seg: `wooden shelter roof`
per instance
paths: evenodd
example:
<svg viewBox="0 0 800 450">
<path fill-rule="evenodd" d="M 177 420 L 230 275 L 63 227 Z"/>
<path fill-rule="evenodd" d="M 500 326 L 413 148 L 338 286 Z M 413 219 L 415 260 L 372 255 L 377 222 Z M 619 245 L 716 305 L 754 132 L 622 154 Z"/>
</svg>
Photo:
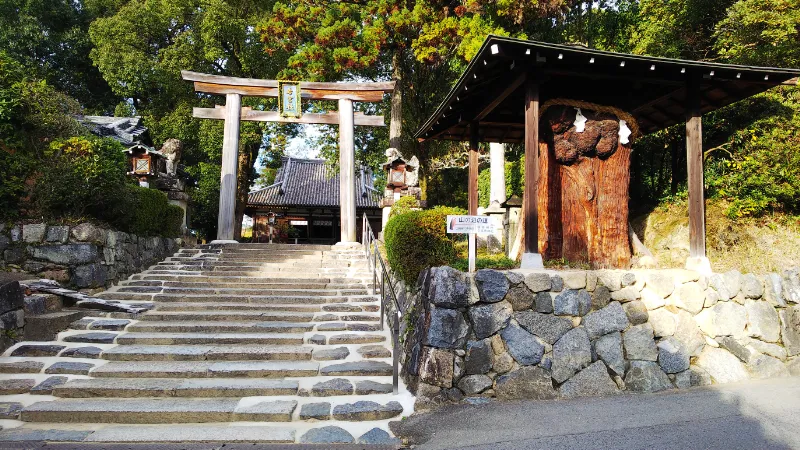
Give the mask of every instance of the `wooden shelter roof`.
<svg viewBox="0 0 800 450">
<path fill-rule="evenodd" d="M 440 106 L 414 135 L 419 140 L 435 139 L 465 141 L 469 139 L 469 123 L 478 121 L 480 142 L 522 143 L 524 136 L 524 85 L 526 79 L 532 78 L 538 81 L 541 103 L 558 98 L 579 100 L 622 109 L 635 117 L 643 134 L 648 134 L 685 121 L 687 80 L 693 77 L 699 81 L 701 112 L 707 113 L 782 84 L 796 84 L 800 70 L 734 65 L 653 57 L 594 50 L 579 46 L 546 43 L 489 35 L 478 52 Z"/>
</svg>

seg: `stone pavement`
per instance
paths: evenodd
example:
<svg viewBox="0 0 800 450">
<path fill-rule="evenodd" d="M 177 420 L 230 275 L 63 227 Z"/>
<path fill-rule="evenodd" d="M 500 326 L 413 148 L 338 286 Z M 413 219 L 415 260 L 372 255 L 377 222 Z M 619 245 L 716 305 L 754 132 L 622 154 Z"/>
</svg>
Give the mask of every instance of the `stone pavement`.
<svg viewBox="0 0 800 450">
<path fill-rule="evenodd" d="M 153 309 L 141 314 L 103 313 L 76 321 L 53 342 L 22 342 L 9 349 L 0 361 L 0 442 L 35 441 L 90 443 L 128 442 L 309 443 L 397 444 L 388 431 L 388 422 L 411 414 L 414 400 L 402 385 L 398 396 L 392 393 L 391 339 L 388 329 L 380 330 L 379 296 L 370 294 L 371 274 L 362 250 L 321 246 L 264 244 L 243 244 L 185 250 L 97 296 Z"/>
<path fill-rule="evenodd" d="M 452 405 L 433 412 L 416 415 L 391 425 L 397 435 L 410 440 L 418 449 L 489 449 L 493 450 L 556 449 L 800 449 L 800 378 L 792 377 L 730 384 L 653 394 L 620 395 L 611 397 L 550 401 L 490 402 L 482 405 Z"/>
</svg>

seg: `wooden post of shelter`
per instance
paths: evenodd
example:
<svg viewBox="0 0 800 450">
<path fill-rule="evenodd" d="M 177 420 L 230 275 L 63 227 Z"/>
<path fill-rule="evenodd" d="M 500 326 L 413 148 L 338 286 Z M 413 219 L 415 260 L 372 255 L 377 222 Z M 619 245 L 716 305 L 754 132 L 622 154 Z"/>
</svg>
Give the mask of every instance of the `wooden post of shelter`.
<svg viewBox="0 0 800 450">
<path fill-rule="evenodd" d="M 696 268 L 710 273 L 710 264 L 706 256 L 706 247 L 704 181 L 702 138 L 702 117 L 700 103 L 700 78 L 692 74 L 687 78 L 686 87 L 686 128 L 688 195 L 690 252 L 687 267 Z"/>
<path fill-rule="evenodd" d="M 385 93 L 391 93 L 395 86 L 395 82 L 357 83 L 332 83 L 302 82 L 298 83 L 301 98 L 308 100 L 338 100 L 339 112 L 317 113 L 302 113 L 297 117 L 285 117 L 277 111 L 263 111 L 241 106 L 241 96 L 251 96 L 272 98 L 280 96 L 279 81 L 231 77 L 182 71 L 182 79 L 194 82 L 195 91 L 211 94 L 226 95 L 226 106 L 213 108 L 194 108 L 193 116 L 197 118 L 225 120 L 217 242 L 233 242 L 237 183 L 236 172 L 238 161 L 239 129 L 240 121 L 253 121 L 285 123 L 338 125 L 340 129 L 340 181 L 341 240 L 345 243 L 356 242 L 356 206 L 354 142 L 354 126 L 367 126 L 384 127 L 384 116 L 373 116 L 353 112 L 353 102 L 381 102 Z"/>
<path fill-rule="evenodd" d="M 530 78 L 525 84 L 524 138 L 525 166 L 523 202 L 523 220 L 525 225 L 524 238 L 524 252 L 522 262 L 522 268 L 543 268 L 543 263 L 538 244 L 538 218 L 539 150 L 539 84 Z"/>
<path fill-rule="evenodd" d="M 477 121 L 470 124 L 469 157 L 468 162 L 469 166 L 468 183 L 468 215 L 477 215 L 478 203 L 478 190 L 479 160 L 478 150 L 479 142 L 479 126 Z"/>
</svg>

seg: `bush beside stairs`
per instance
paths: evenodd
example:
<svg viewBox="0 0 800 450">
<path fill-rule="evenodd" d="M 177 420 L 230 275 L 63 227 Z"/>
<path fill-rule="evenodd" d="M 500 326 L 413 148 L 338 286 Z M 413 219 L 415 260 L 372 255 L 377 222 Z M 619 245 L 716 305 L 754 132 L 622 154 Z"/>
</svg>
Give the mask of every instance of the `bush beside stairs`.
<svg viewBox="0 0 800 450">
<path fill-rule="evenodd" d="M 372 276 L 362 250 L 310 245 L 243 244 L 185 249 L 97 297 L 153 307 L 143 314 L 102 313 L 75 321 L 52 342 L 22 342 L 10 348 L 0 360 L 0 441 L 164 442 L 356 443 L 397 445 L 398 441 L 389 434 L 388 422 L 412 414 L 413 398 L 401 384 L 399 395 L 392 392 L 391 338 L 388 326 L 380 330 L 379 295 L 371 295 Z"/>
</svg>

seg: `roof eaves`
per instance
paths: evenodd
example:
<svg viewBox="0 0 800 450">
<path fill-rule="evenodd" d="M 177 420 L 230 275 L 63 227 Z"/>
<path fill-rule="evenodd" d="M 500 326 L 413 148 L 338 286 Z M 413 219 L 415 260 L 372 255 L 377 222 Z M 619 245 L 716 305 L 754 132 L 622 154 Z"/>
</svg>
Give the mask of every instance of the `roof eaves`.
<svg viewBox="0 0 800 450">
<path fill-rule="evenodd" d="M 451 106 L 458 92 L 462 91 L 471 74 L 476 76 L 475 67 L 479 61 L 484 60 L 487 49 L 496 44 L 505 43 L 530 47 L 563 51 L 589 55 L 596 57 L 607 57 L 635 61 L 683 66 L 690 68 L 698 68 L 747 72 L 757 72 L 769 75 L 774 74 L 789 78 L 800 75 L 800 69 L 795 69 L 741 65 L 686 60 L 612 52 L 562 44 L 557 44 L 499 36 L 490 34 L 486 38 L 481 47 L 469 63 L 467 67 L 429 119 L 414 133 L 414 138 L 421 141 L 426 139 L 425 135 L 429 134 L 435 123 L 446 116 L 447 108 Z"/>
</svg>

